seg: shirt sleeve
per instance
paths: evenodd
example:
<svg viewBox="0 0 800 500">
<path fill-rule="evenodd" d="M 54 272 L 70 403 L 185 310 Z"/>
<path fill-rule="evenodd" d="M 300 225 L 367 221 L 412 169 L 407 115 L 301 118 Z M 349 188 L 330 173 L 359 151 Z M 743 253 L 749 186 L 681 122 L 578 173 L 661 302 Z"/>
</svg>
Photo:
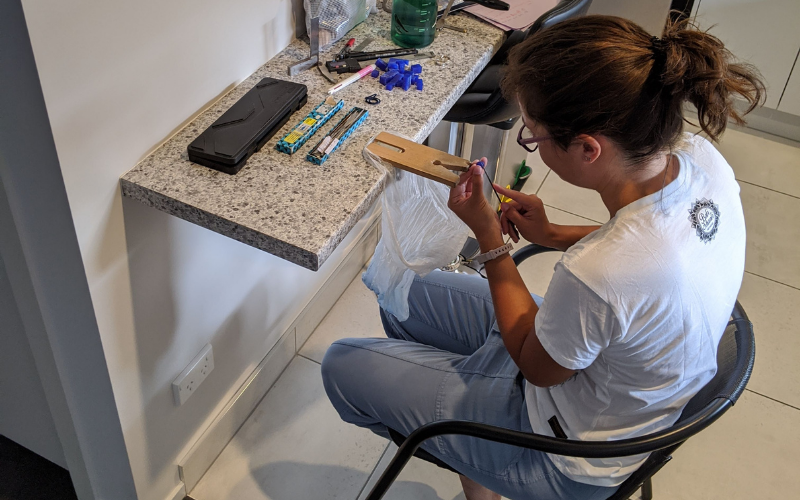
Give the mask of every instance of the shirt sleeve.
<svg viewBox="0 0 800 500">
<path fill-rule="evenodd" d="M 614 313 L 607 303 L 559 262 L 535 320 L 535 332 L 542 345 L 552 359 L 565 368 L 575 370 L 582 370 L 591 365 L 604 349 L 608 347 L 619 327 Z"/>
</svg>

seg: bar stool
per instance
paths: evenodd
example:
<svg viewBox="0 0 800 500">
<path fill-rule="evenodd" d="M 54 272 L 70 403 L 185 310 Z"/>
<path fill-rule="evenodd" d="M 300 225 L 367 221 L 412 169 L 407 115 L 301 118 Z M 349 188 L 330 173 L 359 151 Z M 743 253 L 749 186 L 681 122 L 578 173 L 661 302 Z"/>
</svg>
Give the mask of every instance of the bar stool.
<svg viewBox="0 0 800 500">
<path fill-rule="evenodd" d="M 447 113 L 443 120 L 451 123 L 447 149 L 449 153 L 472 159 L 484 156 L 489 160 L 486 169 L 498 184 L 507 184 L 514 177 L 513 166 L 519 165 L 526 155 L 524 151 L 516 146 L 513 130 L 521 114 L 516 103 L 510 103 L 504 98 L 500 89 L 500 84 L 506 64 L 509 50 L 531 34 L 565 20 L 585 15 L 593 0 L 561 0 L 557 5 L 540 16 L 527 31 L 513 31 L 478 77 Z"/>
</svg>

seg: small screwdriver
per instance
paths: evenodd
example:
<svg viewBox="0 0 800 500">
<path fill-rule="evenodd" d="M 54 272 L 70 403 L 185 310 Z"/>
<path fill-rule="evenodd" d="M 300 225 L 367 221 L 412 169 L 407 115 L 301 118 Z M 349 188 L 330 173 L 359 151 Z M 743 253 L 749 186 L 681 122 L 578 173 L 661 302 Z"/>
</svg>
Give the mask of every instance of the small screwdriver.
<svg viewBox="0 0 800 500">
<path fill-rule="evenodd" d="M 475 163 L 480 166 L 489 182 L 489 184 L 501 204 L 503 201 L 501 196 L 497 192 L 494 187 L 494 186 L 485 169 L 485 164 L 481 159 Z M 519 239 L 519 233 L 516 227 L 511 221 L 507 219 L 508 226 L 511 231 L 513 231 L 517 239 Z"/>
</svg>

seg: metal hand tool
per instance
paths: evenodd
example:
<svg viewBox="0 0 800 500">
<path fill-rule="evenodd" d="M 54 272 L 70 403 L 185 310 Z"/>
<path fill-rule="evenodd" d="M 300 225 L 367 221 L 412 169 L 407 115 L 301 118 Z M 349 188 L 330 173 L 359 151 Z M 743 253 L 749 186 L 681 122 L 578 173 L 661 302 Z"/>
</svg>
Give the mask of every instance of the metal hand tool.
<svg viewBox="0 0 800 500">
<path fill-rule="evenodd" d="M 329 61 L 325 63 L 327 69 L 331 72 L 336 72 L 337 74 L 358 72 L 362 69 L 364 64 L 371 64 L 375 62 L 377 58 L 362 60 L 356 60 L 352 58 L 350 58 L 340 61 Z M 407 55 L 402 55 L 404 59 L 411 61 L 431 58 L 435 58 L 435 54 L 431 52 L 418 53 L 420 52 Z"/>
<path fill-rule="evenodd" d="M 355 43 L 355 38 L 350 38 L 347 42 L 339 52 L 335 58 L 337 60 L 344 59 L 350 52 L 352 48 Z"/>
<path fill-rule="evenodd" d="M 303 60 L 289 67 L 288 72 L 289 76 L 295 76 L 301 72 L 311 68 L 319 63 L 319 18 L 317 17 L 310 20 L 310 30 L 309 34 L 310 48 L 310 54 L 309 58 Z"/>
<path fill-rule="evenodd" d="M 338 145 L 342 137 L 367 111 L 358 107 L 352 109 L 311 151 L 309 155 L 313 156 L 319 159 L 332 152 Z"/>
<path fill-rule="evenodd" d="M 447 23 L 446 19 L 450 12 L 455 12 L 476 4 L 483 6 L 490 9 L 507 11 L 511 8 L 509 4 L 501 0 L 472 0 L 463 2 L 457 6 L 453 6 L 454 0 L 450 0 L 445 9 L 437 14 L 436 30 L 449 29 L 459 32 L 466 33 L 465 29 L 456 27 L 448 24 Z"/>
<path fill-rule="evenodd" d="M 375 40 L 374 39 L 373 37 L 368 36 L 361 42 L 352 49 L 352 53 L 353 52 L 357 53 L 362 51 L 367 48 L 371 42 Z"/>
</svg>

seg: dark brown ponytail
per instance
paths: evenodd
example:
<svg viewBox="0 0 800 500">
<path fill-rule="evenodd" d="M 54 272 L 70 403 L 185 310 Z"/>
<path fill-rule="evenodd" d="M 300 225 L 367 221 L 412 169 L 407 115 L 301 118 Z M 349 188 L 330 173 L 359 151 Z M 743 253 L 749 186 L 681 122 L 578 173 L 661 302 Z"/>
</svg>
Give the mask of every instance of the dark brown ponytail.
<svg viewBox="0 0 800 500">
<path fill-rule="evenodd" d="M 652 37 L 632 21 L 608 16 L 587 16 L 557 24 L 529 37 L 509 52 L 509 64 L 502 85 L 507 98 L 518 100 L 528 116 L 548 129 L 555 142 L 565 149 L 578 134 L 602 134 L 615 142 L 626 152 L 631 163 L 638 164 L 661 152 L 672 149 L 678 141 L 683 128 L 683 103 L 689 100 L 697 109 L 699 125 L 713 141 L 725 130 L 729 118 L 740 124 L 744 123 L 742 116 L 763 102 L 766 93 L 756 68 L 736 62 L 732 55 L 715 36 L 698 30 L 686 20 L 669 23 L 661 38 Z M 749 105 L 745 113 L 739 113 L 734 106 L 734 95 L 740 95 Z"/>
</svg>

